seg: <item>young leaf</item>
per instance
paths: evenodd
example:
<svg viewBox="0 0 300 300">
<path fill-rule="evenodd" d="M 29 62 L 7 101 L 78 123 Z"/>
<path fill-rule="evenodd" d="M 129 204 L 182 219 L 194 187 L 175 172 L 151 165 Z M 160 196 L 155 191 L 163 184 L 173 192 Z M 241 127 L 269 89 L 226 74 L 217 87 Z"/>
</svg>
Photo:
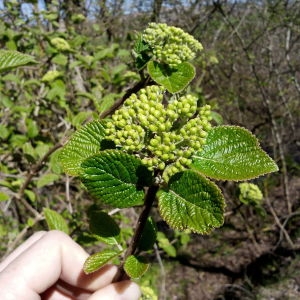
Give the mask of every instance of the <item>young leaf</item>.
<svg viewBox="0 0 300 300">
<path fill-rule="evenodd" d="M 161 215 L 169 225 L 175 229 L 183 230 L 188 229 L 201 234 L 208 233 L 214 228 L 222 225 L 224 220 L 223 216 L 225 204 L 223 196 L 219 188 L 215 184 L 199 174 L 191 170 L 189 170 L 175 174 L 169 181 L 169 190 L 160 190 L 158 193 L 158 202 Z"/>
<path fill-rule="evenodd" d="M 36 62 L 32 56 L 15 51 L 5 50 L 0 50 L 0 72 L 21 66 L 22 66 L 26 65 L 30 63 L 36 63 Z"/>
<path fill-rule="evenodd" d="M 211 178 L 223 180 L 246 180 L 254 178 L 267 173 L 278 171 L 276 163 L 260 148 L 257 138 L 244 128 L 233 126 L 218 126 L 212 128 L 209 132 L 206 141 L 206 143 L 201 152 L 196 153 L 193 157 L 193 163 L 191 167 Z"/>
<path fill-rule="evenodd" d="M 167 65 L 160 64 L 156 62 L 150 61 L 147 65 L 148 70 L 149 74 L 154 81 L 159 84 L 163 86 L 171 93 L 176 93 L 182 91 L 190 82 L 195 76 L 195 69 L 190 63 L 186 62 L 180 64 L 175 68 L 171 68 Z"/>
<path fill-rule="evenodd" d="M 115 245 L 120 238 L 120 229 L 118 225 L 110 215 L 103 211 L 96 211 L 94 210 L 89 213 L 90 221 L 89 226 L 92 233 L 100 237 L 103 242 L 105 242 L 110 245 Z"/>
<path fill-rule="evenodd" d="M 60 214 L 55 211 L 48 208 L 44 208 L 43 210 L 44 214 L 49 230 L 59 230 L 66 233 L 67 234 L 69 234 L 69 229 L 67 224 L 65 220 Z"/>
<path fill-rule="evenodd" d="M 44 186 L 52 184 L 53 182 L 59 179 L 59 175 L 51 173 L 49 173 L 42 175 L 37 181 L 37 187 L 40 188 Z"/>
<path fill-rule="evenodd" d="M 86 260 L 84 264 L 83 269 L 86 274 L 89 274 L 96 271 L 107 263 L 111 260 L 119 255 L 120 255 L 121 251 L 112 250 L 108 249 L 106 249 L 102 251 L 89 256 Z"/>
<path fill-rule="evenodd" d="M 115 207 L 122 208 L 143 204 L 144 194 L 142 189 L 143 183 L 142 181 L 149 177 L 151 173 L 142 164 L 140 160 L 134 156 L 117 150 L 106 150 L 85 160 L 81 165 L 82 171 L 81 180 L 91 194 L 98 199 L 105 203 Z"/>
<path fill-rule="evenodd" d="M 145 263 L 144 259 L 140 257 L 132 255 L 126 259 L 124 266 L 124 269 L 127 274 L 130 278 L 137 279 L 141 277 L 148 269 L 149 268 L 149 264 Z"/>
<path fill-rule="evenodd" d="M 99 152 L 100 152 L 100 144 L 101 140 L 105 137 L 105 130 L 104 123 L 100 121 L 93 121 L 84 126 L 80 130 L 75 132 L 75 133 L 61 151 L 60 156 L 60 160 L 64 170 L 68 174 L 74 176 L 79 176 L 81 168 L 80 166 L 83 161 L 87 158 Z"/>
<path fill-rule="evenodd" d="M 140 251 L 147 251 L 153 249 L 153 246 L 156 240 L 157 232 L 156 224 L 155 223 L 151 217 L 150 216 L 147 220 L 145 227 L 142 233 L 141 238 L 139 241 L 139 243 L 138 247 Z"/>
<path fill-rule="evenodd" d="M 9 199 L 10 198 L 9 195 L 3 192 L 0 192 L 0 202 L 3 201 L 5 201 Z"/>
<path fill-rule="evenodd" d="M 176 257 L 176 248 L 171 244 L 169 240 L 163 232 L 158 232 L 157 238 L 159 247 L 165 251 L 170 257 Z"/>
</svg>

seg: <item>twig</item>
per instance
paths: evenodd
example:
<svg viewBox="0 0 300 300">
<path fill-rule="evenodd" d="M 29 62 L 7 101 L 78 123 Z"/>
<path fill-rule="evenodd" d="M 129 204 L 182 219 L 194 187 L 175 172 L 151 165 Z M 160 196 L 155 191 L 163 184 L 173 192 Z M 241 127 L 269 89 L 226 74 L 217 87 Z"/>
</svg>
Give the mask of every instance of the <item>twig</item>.
<svg viewBox="0 0 300 300">
<path fill-rule="evenodd" d="M 105 111 L 100 115 L 100 119 L 104 119 L 106 117 L 110 115 L 116 110 L 124 103 L 126 99 L 130 97 L 130 95 L 137 92 L 144 87 L 147 86 L 150 81 L 150 77 L 148 76 L 144 78 L 143 78 L 135 85 L 131 88 L 127 90 L 123 97 L 114 103 L 109 109 Z"/>
<path fill-rule="evenodd" d="M 262 97 L 263 103 L 267 111 L 272 125 L 273 135 L 275 140 L 278 147 L 280 160 L 282 165 L 281 167 L 281 171 L 283 178 L 284 195 L 286 200 L 288 213 L 292 213 L 292 205 L 290 197 L 288 181 L 287 167 L 285 159 L 283 145 L 281 136 L 280 136 L 278 127 L 274 116 L 274 112 L 272 108 L 270 99 L 267 95 L 264 87 L 262 82 L 263 82 L 260 78 L 258 74 L 257 69 L 252 60 L 251 55 L 249 52 L 248 47 L 246 47 L 244 40 L 226 14 L 222 8 L 220 2 L 219 2 L 213 4 L 217 5 L 218 10 L 223 17 L 225 21 L 233 30 L 248 61 L 257 86 L 260 93 Z"/>
<path fill-rule="evenodd" d="M 293 212 L 293 213 L 289 215 L 284 219 L 286 220 L 282 223 L 282 227 L 285 228 L 288 223 L 292 218 L 300 215 L 300 212 Z M 283 236 L 283 232 L 281 229 L 280 234 L 280 236 L 278 241 L 275 247 L 275 250 L 279 246 L 282 240 Z M 298 245 L 293 244 L 294 248 L 293 246 L 292 250 L 295 250 L 300 248 L 300 246 Z"/>
<path fill-rule="evenodd" d="M 285 229 L 283 225 L 280 221 L 273 207 L 272 206 L 268 196 L 265 196 L 266 202 L 275 221 L 277 225 L 280 229 L 285 238 L 289 245 L 290 245 L 291 249 L 294 249 L 294 245 L 288 233 Z M 277 245 L 276 246 L 277 248 Z"/>
<path fill-rule="evenodd" d="M 141 237 L 148 217 L 150 213 L 151 208 L 156 197 L 156 194 L 160 186 L 156 184 L 152 184 L 148 189 L 145 195 L 145 199 L 143 209 L 139 217 L 137 224 L 136 229 L 128 247 L 125 253 L 124 259 L 122 264 L 120 265 L 119 270 L 114 279 L 114 282 L 117 282 L 123 280 L 127 278 L 127 276 L 124 270 L 124 264 L 126 260 L 127 257 L 134 254 L 138 246 L 139 241 Z"/>
<path fill-rule="evenodd" d="M 2 258 L 3 261 L 17 246 L 20 242 L 21 241 L 23 241 L 24 237 L 29 229 L 30 228 L 38 222 L 44 219 L 44 217 L 40 214 L 38 214 L 33 220 L 31 226 L 27 225 L 20 231 L 15 239 L 8 245 L 5 253 Z"/>
<path fill-rule="evenodd" d="M 70 197 L 70 179 L 68 175 L 66 175 L 66 180 L 65 185 L 66 191 L 65 189 L 66 200 L 68 204 L 68 209 L 70 214 L 73 214 L 73 209 Z"/>
<path fill-rule="evenodd" d="M 158 248 L 156 242 L 154 245 L 154 249 L 157 260 L 160 267 L 160 272 L 161 276 L 160 277 L 160 295 L 159 295 L 161 300 L 165 300 L 166 298 L 166 274 L 164 266 L 162 262 L 161 256 L 160 256 Z"/>
<path fill-rule="evenodd" d="M 17 195 L 15 196 L 25 207 L 27 209 L 34 215 L 34 217 L 38 218 L 40 217 L 40 213 L 29 204 L 24 198 L 24 194 L 26 189 L 30 183 L 33 177 L 40 171 L 51 154 L 61 147 L 62 147 L 62 143 L 58 143 L 55 145 L 50 149 L 48 151 L 28 172 L 25 181 L 21 187 Z"/>
</svg>

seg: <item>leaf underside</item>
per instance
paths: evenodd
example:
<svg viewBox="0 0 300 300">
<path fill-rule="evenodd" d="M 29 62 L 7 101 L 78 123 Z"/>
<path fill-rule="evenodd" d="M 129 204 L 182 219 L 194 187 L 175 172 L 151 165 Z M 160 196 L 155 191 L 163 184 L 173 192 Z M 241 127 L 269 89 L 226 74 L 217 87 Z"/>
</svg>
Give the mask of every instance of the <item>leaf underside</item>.
<svg viewBox="0 0 300 300">
<path fill-rule="evenodd" d="M 112 250 L 108 249 L 106 249 L 102 251 L 89 256 L 86 260 L 84 264 L 83 269 L 86 274 L 89 274 L 98 270 L 99 269 L 114 258 L 121 254 L 121 251 Z"/>
<path fill-rule="evenodd" d="M 275 162 L 269 157 L 267 153 L 262 150 L 256 137 L 251 132 L 244 128 L 235 126 L 218 126 L 212 128 L 209 132 L 204 146 L 201 152 L 199 152 L 193 155 L 193 163 L 191 167 L 208 177 L 220 180 L 249 180 L 268 173 L 278 171 L 278 168 Z"/>
<path fill-rule="evenodd" d="M 97 199 L 114 207 L 123 208 L 143 204 L 144 192 L 140 184 L 141 174 L 144 176 L 150 176 L 150 174 L 142 164 L 140 160 L 134 156 L 117 150 L 105 150 L 107 151 L 102 151 L 98 154 L 87 159 L 81 164 L 82 172 L 81 180 L 91 194 Z"/>
<path fill-rule="evenodd" d="M 44 208 L 43 210 L 46 222 L 48 226 L 49 230 L 59 230 L 66 233 L 67 234 L 69 234 L 69 229 L 66 221 L 60 214 L 55 211 L 48 208 Z"/>
<path fill-rule="evenodd" d="M 112 245 L 113 245 L 117 244 L 120 239 L 120 229 L 118 225 L 115 221 L 110 215 L 103 211 L 95 210 L 94 210 L 89 213 L 89 218 L 90 220 L 89 225 L 90 231 L 107 244 Z"/>
<path fill-rule="evenodd" d="M 148 269 L 149 268 L 149 264 L 144 262 L 144 261 L 141 257 L 133 256 L 135 255 L 130 255 L 126 260 L 124 265 L 124 269 L 127 274 L 130 278 L 137 279 L 141 277 Z"/>
<path fill-rule="evenodd" d="M 89 123 L 74 133 L 74 134 L 68 142 L 63 148 L 61 152 L 59 157 L 64 170 L 68 175 L 76 176 L 80 175 L 81 169 L 81 163 L 87 158 L 95 154 L 100 152 L 100 144 L 102 140 L 105 136 L 105 131 L 104 122 L 98 120 Z"/>
<path fill-rule="evenodd" d="M 182 230 L 189 229 L 200 234 L 208 233 L 214 228 L 219 227 L 223 224 L 224 218 L 223 216 L 225 204 L 223 196 L 219 188 L 212 182 L 198 173 L 191 170 L 188 170 L 174 175 L 169 182 L 169 190 L 160 190 L 158 193 L 158 202 L 161 215 L 170 226 L 176 229 Z"/>
<path fill-rule="evenodd" d="M 150 61 L 147 65 L 148 71 L 152 79 L 157 83 L 163 86 L 171 93 L 176 93 L 182 91 L 190 82 L 195 76 L 195 69 L 190 63 L 186 62 L 182 63 L 175 68 L 171 68 L 167 65 L 164 65 L 156 62 Z"/>
</svg>

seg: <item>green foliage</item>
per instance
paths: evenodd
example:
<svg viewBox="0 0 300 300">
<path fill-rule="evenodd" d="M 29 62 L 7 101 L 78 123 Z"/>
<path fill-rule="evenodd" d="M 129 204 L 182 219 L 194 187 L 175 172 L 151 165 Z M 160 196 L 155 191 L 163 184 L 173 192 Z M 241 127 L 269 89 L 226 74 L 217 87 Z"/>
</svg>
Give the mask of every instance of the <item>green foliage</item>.
<svg viewBox="0 0 300 300">
<path fill-rule="evenodd" d="M 177 252 L 175 246 L 171 244 L 169 240 L 163 232 L 158 232 L 157 236 L 158 246 L 162 249 L 163 249 L 165 253 L 171 257 L 176 257 Z"/>
<path fill-rule="evenodd" d="M 58 213 L 57 212 L 53 210 L 48 208 L 44 208 L 43 210 L 44 214 L 49 230 L 59 230 L 66 233 L 67 234 L 69 234 L 69 229 L 65 219 Z"/>
<path fill-rule="evenodd" d="M 168 189 L 160 191 L 158 195 L 159 199 L 159 209 L 162 216 L 169 224 L 172 227 L 181 230 L 189 229 L 198 233 L 207 233 L 214 228 L 222 225 L 224 220 L 224 211 L 225 203 L 221 192 L 215 184 L 199 174 L 190 170 L 175 174 L 169 181 Z"/>
<path fill-rule="evenodd" d="M 149 268 L 149 264 L 146 263 L 143 258 L 137 256 L 131 255 L 126 259 L 124 266 L 124 269 L 127 274 L 130 278 L 137 279 L 141 277 L 147 270 Z"/>
<path fill-rule="evenodd" d="M 225 200 L 220 189 L 207 177 L 226 180 L 240 180 L 249 179 L 278 170 L 277 165 L 260 147 L 256 138 L 245 129 L 234 126 L 212 126 L 212 114 L 210 105 L 199 105 L 196 97 L 191 94 L 187 94 L 183 91 L 196 74 L 194 68 L 187 60 L 192 59 L 196 50 L 202 45 L 181 30 L 163 25 L 150 24 L 136 44 L 134 54 L 140 72 L 146 68 L 150 76 L 158 85 L 147 86 L 128 96 L 121 107 L 112 114 L 111 120 L 105 123 L 94 121 L 86 125 L 73 135 L 62 151 L 61 158 L 65 171 L 70 174 L 79 176 L 89 193 L 98 201 L 116 208 L 125 208 L 144 205 L 138 225 L 132 238 L 132 248 L 124 258 L 124 271 L 132 278 L 139 278 L 148 268 L 143 256 L 139 256 L 138 252 L 149 251 L 157 238 L 161 248 L 172 257 L 176 256 L 176 249 L 162 233 L 158 233 L 151 219 L 147 219 L 151 207 L 157 195 L 160 215 L 172 228 L 179 230 L 187 230 L 197 233 L 205 234 L 224 223 Z M 112 246 L 119 237 L 119 228 L 105 212 L 93 212 L 90 229 L 101 240 Z M 94 271 L 117 254 L 108 252 L 97 253 L 87 260 L 86 272 Z M 179 36 L 186 40 L 186 53 L 178 52 Z M 114 233 L 105 229 L 108 225 Z M 175 54 L 169 58 L 169 51 Z M 166 90 L 174 95 L 166 94 Z M 156 37 L 159 31 L 162 35 Z"/>
<path fill-rule="evenodd" d="M 207 137 L 206 144 L 201 151 L 193 155 L 193 161 L 192 168 L 211 178 L 225 180 L 244 180 L 251 179 L 264 174 L 278 171 L 278 168 L 275 162 L 261 149 L 257 140 L 250 132 L 243 128 L 234 126 L 221 126 L 212 128 Z"/>
<path fill-rule="evenodd" d="M 14 68 L 27 65 L 31 63 L 36 63 L 36 62 L 32 56 L 21 53 L 16 51 L 2 50 L 0 48 L 0 72 L 2 71 L 6 71 Z"/>
<path fill-rule="evenodd" d="M 157 83 L 163 86 L 171 93 L 177 93 L 182 91 L 190 82 L 190 81 L 194 79 L 195 75 L 195 70 L 193 66 L 189 63 L 185 62 L 175 66 L 175 67 L 171 68 L 167 65 L 161 64 L 156 62 L 150 61 L 147 65 L 147 69 L 152 79 Z"/>
<path fill-rule="evenodd" d="M 90 219 L 89 224 L 91 233 L 95 234 L 101 241 L 109 245 L 117 245 L 120 240 L 120 229 L 118 225 L 111 216 L 109 216 L 106 212 L 93 210 L 94 211 L 91 211 L 89 215 Z"/>
<path fill-rule="evenodd" d="M 120 255 L 121 251 L 112 250 L 108 249 L 106 249 L 102 251 L 89 256 L 85 262 L 83 268 L 84 272 L 87 274 L 93 273 L 99 269 L 113 259 L 119 255 Z"/>
<path fill-rule="evenodd" d="M 0 72 L 39 61 L 39 65 L 32 68 L 23 68 L 0 77 L 0 139 L 2 144 L 0 170 L 4 174 L 8 174 L 1 182 L 0 201 L 6 201 L 14 195 L 21 195 L 29 205 L 34 202 L 36 209 L 41 209 L 49 229 L 57 229 L 69 233 L 88 244 L 100 241 L 118 250 L 106 249 L 89 257 L 84 266 L 85 273 L 92 273 L 111 260 L 122 258 L 125 270 L 130 277 L 139 278 L 149 268 L 143 257 L 151 251 L 155 242 L 171 257 L 175 257 L 177 248 L 162 232 L 158 232 L 154 219 L 148 218 L 150 209 L 156 201 L 162 218 L 174 229 L 205 234 L 223 224 L 225 202 L 218 186 L 207 178 L 230 180 L 244 180 L 278 170 L 276 164 L 261 150 L 256 139 L 244 129 L 238 127 L 224 126 L 213 127 L 215 119 L 221 125 L 223 117 L 210 110 L 216 106 L 205 105 L 205 99 L 197 89 L 194 94 L 189 86 L 196 77 L 196 69 L 190 62 L 203 47 L 198 41 L 181 29 L 163 24 L 150 23 L 148 28 L 139 35 L 133 51 L 135 62 L 129 63 L 130 52 L 114 42 L 107 42 L 106 36 L 100 27 L 90 34 L 78 34 L 77 30 L 86 17 L 74 13 L 63 31 L 58 22 L 58 11 L 43 11 L 43 18 L 48 21 L 41 25 L 40 16 L 34 12 L 32 21 L 18 20 L 18 32 L 5 20 L 0 21 L 0 41 L 8 50 L 0 50 Z M 123 228 L 105 211 L 106 205 L 119 209 L 140 206 L 141 216 L 133 234 L 131 228 Z M 77 176 L 101 208 L 89 211 L 89 227 L 91 234 L 86 234 L 86 195 L 78 188 L 77 181 L 63 176 L 62 170 L 70 176 Z M 71 187 L 72 200 L 68 199 L 68 225 L 61 212 L 48 208 L 41 208 L 46 203 L 55 206 L 70 192 L 69 183 Z M 59 152 L 52 153 L 60 142 L 65 140 L 66 132 L 79 128 Z M 129 238 L 137 240 L 131 253 L 122 257 Z M 181 245 L 187 244 L 189 235 L 185 233 L 175 235 Z M 26 226 L 35 226 L 34 219 L 25 217 Z M 103 113 L 112 117 L 108 120 L 98 120 Z M 15 16 L 16 10 L 10 5 L 11 16 Z M 17 207 L 18 214 L 22 216 L 24 208 Z M 134 87 L 125 93 L 129 85 Z M 6 234 L 7 230 L 3 225 L 2 231 Z M 122 217 L 119 221 L 124 226 Z M 28 53 L 22 54 L 16 50 Z"/>
<path fill-rule="evenodd" d="M 94 121 L 89 123 L 76 132 L 62 150 L 60 154 L 60 160 L 63 167 L 64 171 L 70 175 L 75 176 L 79 176 L 81 168 L 81 163 L 87 158 L 99 152 L 100 152 L 102 139 L 105 137 L 105 128 L 104 122 L 100 121 Z"/>
<path fill-rule="evenodd" d="M 148 218 L 144 229 L 141 236 L 138 247 L 140 251 L 146 251 L 151 250 L 153 249 L 153 245 L 155 244 L 157 236 L 157 228 L 155 223 L 153 219 L 152 218 Z"/>
<path fill-rule="evenodd" d="M 82 170 L 81 177 L 82 182 L 93 196 L 105 203 L 115 207 L 124 208 L 142 204 L 143 202 L 144 193 L 142 189 L 143 185 L 143 177 L 149 177 L 149 173 L 146 168 L 142 165 L 141 161 L 133 156 L 116 150 L 106 150 L 97 155 L 92 156 L 84 161 L 81 166 Z"/>
<path fill-rule="evenodd" d="M 252 183 L 248 183 L 244 182 L 246 183 L 240 183 L 239 186 L 240 193 L 239 195 L 239 199 L 242 203 L 246 204 L 250 204 L 259 205 L 261 202 L 263 198 L 263 195 L 261 191 L 258 186 Z"/>
</svg>

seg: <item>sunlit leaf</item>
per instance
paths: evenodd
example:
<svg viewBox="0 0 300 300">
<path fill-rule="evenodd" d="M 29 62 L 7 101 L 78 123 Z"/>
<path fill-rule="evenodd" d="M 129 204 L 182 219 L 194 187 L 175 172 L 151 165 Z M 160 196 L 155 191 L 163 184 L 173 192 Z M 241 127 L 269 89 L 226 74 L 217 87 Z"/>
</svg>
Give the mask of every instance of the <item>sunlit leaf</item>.
<svg viewBox="0 0 300 300">
<path fill-rule="evenodd" d="M 0 72 L 6 70 L 17 67 L 26 65 L 32 63 L 36 63 L 36 62 L 32 56 L 15 51 L 5 50 L 0 50 Z"/>
<path fill-rule="evenodd" d="M 204 146 L 202 151 L 193 155 L 193 163 L 191 167 L 194 168 L 203 174 L 214 179 L 229 180 L 245 180 L 254 178 L 267 173 L 278 171 L 278 168 L 276 164 L 261 148 L 256 137 L 244 128 L 235 126 L 218 126 L 209 131 L 205 146 Z"/>
<path fill-rule="evenodd" d="M 141 277 L 148 269 L 149 268 L 149 264 L 145 262 L 146 261 L 142 258 L 137 256 L 131 255 L 126 260 L 124 265 L 124 269 L 127 274 L 130 278 L 137 279 Z"/>
<path fill-rule="evenodd" d="M 44 214 L 49 230 L 59 230 L 66 233 L 67 234 L 69 234 L 69 229 L 66 221 L 60 214 L 53 210 L 48 208 L 44 208 L 43 210 Z"/>
<path fill-rule="evenodd" d="M 81 180 L 91 194 L 104 203 L 121 208 L 129 207 L 143 204 L 144 192 L 142 188 L 146 182 L 151 178 L 151 174 L 138 158 L 118 150 L 105 150 L 107 151 L 102 151 L 98 154 L 87 159 L 81 164 L 82 172 Z"/>
<path fill-rule="evenodd" d="M 158 232 L 157 237 L 159 247 L 165 251 L 170 257 L 176 257 L 176 249 L 171 243 L 164 233 L 162 232 Z"/>
<path fill-rule="evenodd" d="M 172 228 L 182 230 L 188 229 L 198 233 L 208 233 L 214 228 L 219 227 L 223 224 L 224 218 L 223 216 L 225 204 L 223 196 L 219 188 L 212 182 L 194 171 L 188 170 L 174 175 L 170 180 L 168 189 L 160 190 L 158 193 L 159 202 L 158 202 L 161 215 Z"/>
<path fill-rule="evenodd" d="M 94 254 L 88 257 L 85 262 L 83 268 L 84 272 L 87 274 L 89 274 L 96 271 L 106 264 L 111 260 L 121 254 L 121 251 L 112 250 L 108 249 L 106 249 L 102 251 Z"/>
<path fill-rule="evenodd" d="M 60 160 L 62 165 L 65 172 L 70 175 L 77 176 L 80 174 L 81 167 L 80 166 L 83 161 L 87 158 L 99 152 L 100 152 L 100 148 L 101 142 L 105 135 L 105 129 L 103 121 L 94 121 L 89 123 L 76 132 L 75 133 L 61 151 L 60 156 Z"/>
<path fill-rule="evenodd" d="M 147 65 L 148 71 L 152 79 L 157 83 L 163 86 L 171 93 L 176 93 L 182 91 L 190 82 L 195 76 L 195 69 L 190 63 L 186 62 L 182 63 L 175 68 L 171 68 L 167 65 L 161 64 L 151 61 Z"/>
</svg>

